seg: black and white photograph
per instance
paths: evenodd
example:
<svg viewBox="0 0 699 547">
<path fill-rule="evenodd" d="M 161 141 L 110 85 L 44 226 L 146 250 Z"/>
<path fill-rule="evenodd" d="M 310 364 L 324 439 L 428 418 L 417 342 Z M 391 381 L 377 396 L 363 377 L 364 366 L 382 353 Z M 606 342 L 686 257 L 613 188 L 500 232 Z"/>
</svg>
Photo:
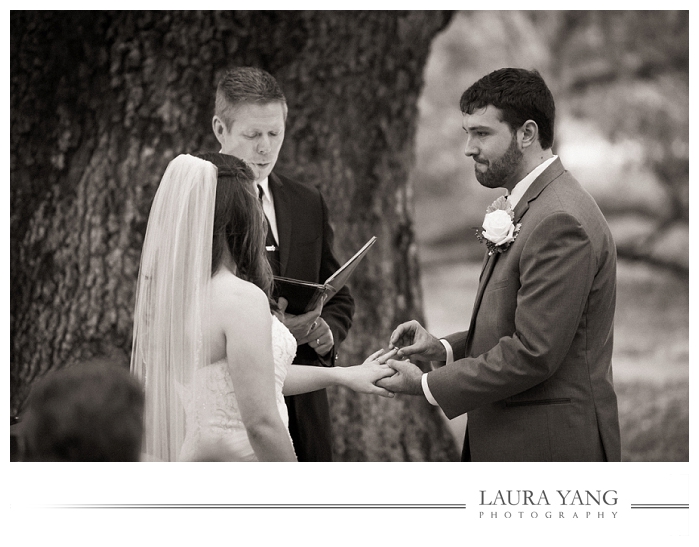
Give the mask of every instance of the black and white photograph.
<svg viewBox="0 0 699 547">
<path fill-rule="evenodd" d="M 381 10 L 360 4 L 356 10 L 10 10 L 10 456 L 6 471 L 13 544 L 32 530 L 34 546 L 68 535 L 75 545 L 122 544 L 147 529 L 149 540 L 301 545 L 336 543 L 466 544 L 537 537 L 548 541 L 690 545 L 690 141 L 690 9 Z"/>
</svg>

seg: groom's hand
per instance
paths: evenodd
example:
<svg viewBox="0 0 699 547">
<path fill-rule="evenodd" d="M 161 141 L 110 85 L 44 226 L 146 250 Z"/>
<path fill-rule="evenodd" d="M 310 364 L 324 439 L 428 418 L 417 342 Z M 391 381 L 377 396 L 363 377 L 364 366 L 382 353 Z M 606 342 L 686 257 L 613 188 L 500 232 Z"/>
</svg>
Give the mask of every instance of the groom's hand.
<svg viewBox="0 0 699 547">
<path fill-rule="evenodd" d="M 397 372 L 391 376 L 382 379 L 376 382 L 376 385 L 391 392 L 408 394 L 413 395 L 423 395 L 421 380 L 423 372 L 415 365 L 409 361 L 399 361 L 390 359 L 385 363 Z"/>
<path fill-rule="evenodd" d="M 413 320 L 398 326 L 391 335 L 389 344 L 393 347 L 398 348 L 397 357 L 403 357 L 414 356 L 424 360 L 438 361 L 442 361 L 446 360 L 446 350 L 441 342 L 435 337 L 428 332 L 417 321 Z"/>
</svg>

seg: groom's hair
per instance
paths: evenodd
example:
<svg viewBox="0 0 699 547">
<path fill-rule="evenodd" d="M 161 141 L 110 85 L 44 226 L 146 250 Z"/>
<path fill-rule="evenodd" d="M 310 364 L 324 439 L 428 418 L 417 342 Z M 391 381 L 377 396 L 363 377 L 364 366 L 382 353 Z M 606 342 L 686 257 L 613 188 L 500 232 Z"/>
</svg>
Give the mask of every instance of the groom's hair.
<svg viewBox="0 0 699 547">
<path fill-rule="evenodd" d="M 555 103 L 551 92 L 538 71 L 515 68 L 503 68 L 490 73 L 471 85 L 461 96 L 460 105 L 462 113 L 468 114 L 491 105 L 502 111 L 502 119 L 513 132 L 530 119 L 537 123 L 539 134 L 539 142 L 544 150 L 552 148 L 554 136 Z"/>
<path fill-rule="evenodd" d="M 215 102 L 215 113 L 223 122 L 228 131 L 234 121 L 236 109 L 242 104 L 251 103 L 262 105 L 277 102 L 283 104 L 284 116 L 286 120 L 287 110 L 286 99 L 276 79 L 266 71 L 255 67 L 235 67 L 226 71 L 218 83 Z"/>
</svg>

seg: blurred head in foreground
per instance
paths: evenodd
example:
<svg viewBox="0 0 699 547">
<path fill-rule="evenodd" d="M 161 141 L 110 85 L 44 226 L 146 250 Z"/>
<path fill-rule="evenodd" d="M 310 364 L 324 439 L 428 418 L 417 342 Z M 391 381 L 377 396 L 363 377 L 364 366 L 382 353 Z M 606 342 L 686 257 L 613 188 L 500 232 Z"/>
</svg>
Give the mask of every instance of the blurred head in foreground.
<svg viewBox="0 0 699 547">
<path fill-rule="evenodd" d="M 129 373 L 127 369 L 108 362 L 92 361 L 48 373 L 33 389 L 22 425 L 26 450 L 25 459 L 32 461 L 138 461 L 143 430 L 142 420 L 144 403 L 143 393 L 140 384 Z"/>
</svg>

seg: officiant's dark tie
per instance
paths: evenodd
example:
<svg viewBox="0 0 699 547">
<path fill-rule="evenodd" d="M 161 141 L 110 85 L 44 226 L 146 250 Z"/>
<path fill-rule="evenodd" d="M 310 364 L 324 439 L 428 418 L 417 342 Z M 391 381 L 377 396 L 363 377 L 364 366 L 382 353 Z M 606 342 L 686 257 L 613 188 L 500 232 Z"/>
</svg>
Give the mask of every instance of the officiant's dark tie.
<svg viewBox="0 0 699 547">
<path fill-rule="evenodd" d="M 280 275 L 280 256 L 278 244 L 275 239 L 269 221 L 265 213 L 265 217 L 267 221 L 266 248 L 268 261 L 272 268 L 274 275 Z M 262 187 L 258 184 L 258 195 L 260 202 L 261 207 L 262 205 L 264 191 Z"/>
</svg>

